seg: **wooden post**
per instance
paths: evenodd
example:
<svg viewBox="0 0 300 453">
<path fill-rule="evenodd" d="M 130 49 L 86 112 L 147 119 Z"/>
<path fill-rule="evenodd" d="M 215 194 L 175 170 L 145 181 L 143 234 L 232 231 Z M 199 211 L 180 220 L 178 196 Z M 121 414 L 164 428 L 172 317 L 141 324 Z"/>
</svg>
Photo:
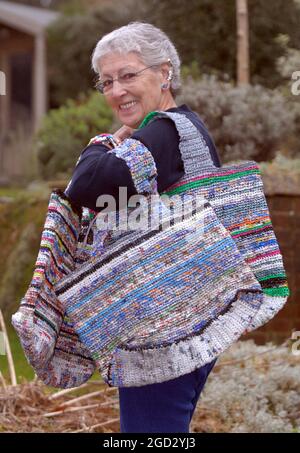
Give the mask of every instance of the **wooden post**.
<svg viewBox="0 0 300 453">
<path fill-rule="evenodd" d="M 0 95 L 0 176 L 6 176 L 6 172 L 7 170 L 6 165 L 6 161 L 5 150 L 3 144 L 5 137 L 7 134 L 10 127 L 11 107 L 11 74 L 9 60 L 9 53 L 4 53 L 0 55 L 0 69 L 5 75 L 5 95 Z"/>
<path fill-rule="evenodd" d="M 1 310 L 0 311 L 0 327 L 3 332 L 4 338 L 5 349 L 7 356 L 8 363 L 11 381 L 11 383 L 13 386 L 17 385 L 17 381 L 14 363 L 12 355 L 10 346 L 7 332 L 3 316 Z"/>
<path fill-rule="evenodd" d="M 237 31 L 237 82 L 238 86 L 245 84 L 249 84 L 250 80 L 249 71 L 249 36 L 248 13 L 248 9 L 247 0 L 236 0 L 236 9 Z"/>
<path fill-rule="evenodd" d="M 9 55 L 6 53 L 0 55 L 0 69 L 5 75 L 5 91 L 6 91 L 5 95 L 1 95 L 0 102 L 0 135 L 3 136 L 6 134 L 10 126 L 10 102 L 11 98 L 10 79 L 10 74 Z"/>
<path fill-rule="evenodd" d="M 47 108 L 47 85 L 46 62 L 46 55 L 45 38 L 44 33 L 39 33 L 35 38 L 34 48 L 34 52 L 33 85 L 33 113 L 34 129 L 35 131 L 39 128 L 42 118 L 46 112 Z"/>
</svg>

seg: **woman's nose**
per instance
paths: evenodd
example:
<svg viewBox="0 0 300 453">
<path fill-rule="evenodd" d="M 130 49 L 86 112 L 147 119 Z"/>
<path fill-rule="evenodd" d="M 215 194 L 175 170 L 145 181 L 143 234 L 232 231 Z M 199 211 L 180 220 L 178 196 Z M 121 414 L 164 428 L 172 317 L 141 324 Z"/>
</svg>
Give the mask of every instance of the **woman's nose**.
<svg viewBox="0 0 300 453">
<path fill-rule="evenodd" d="M 117 80 L 116 79 L 113 83 L 111 95 L 114 97 L 119 97 L 126 93 L 126 90 L 122 84 Z"/>
</svg>

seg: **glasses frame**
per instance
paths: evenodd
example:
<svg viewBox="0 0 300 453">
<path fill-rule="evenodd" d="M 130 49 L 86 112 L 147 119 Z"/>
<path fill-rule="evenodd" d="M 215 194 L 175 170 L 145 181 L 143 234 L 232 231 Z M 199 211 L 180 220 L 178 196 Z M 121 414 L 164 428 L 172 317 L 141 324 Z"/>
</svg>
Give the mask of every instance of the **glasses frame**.
<svg viewBox="0 0 300 453">
<path fill-rule="evenodd" d="M 98 92 L 99 90 L 100 94 L 105 94 L 103 85 L 104 81 L 99 80 L 96 84 L 95 86 Z M 130 73 L 135 75 L 136 76 L 140 74 L 144 71 L 153 67 L 157 67 L 159 66 L 158 64 L 154 64 L 154 65 L 149 66 L 142 69 L 138 71 L 131 71 Z M 120 83 L 119 81 L 120 77 L 120 76 L 119 77 L 109 80 L 112 82 L 111 89 L 110 87 L 109 91 L 113 88 L 113 84 L 116 80 L 117 81 Z M 122 85 L 122 82 L 121 83 Z"/>
</svg>

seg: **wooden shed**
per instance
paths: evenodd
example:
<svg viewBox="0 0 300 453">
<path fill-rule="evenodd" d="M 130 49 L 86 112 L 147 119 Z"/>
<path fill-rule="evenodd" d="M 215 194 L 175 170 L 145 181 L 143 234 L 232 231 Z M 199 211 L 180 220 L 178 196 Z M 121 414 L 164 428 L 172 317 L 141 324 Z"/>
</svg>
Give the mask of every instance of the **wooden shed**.
<svg viewBox="0 0 300 453">
<path fill-rule="evenodd" d="M 32 132 L 37 129 L 43 116 L 47 109 L 47 91 L 46 48 L 45 30 L 48 26 L 58 18 L 59 13 L 45 9 L 0 0 L 0 68 L 3 85 L 5 76 L 5 95 L 0 95 L 0 143 L 8 130 L 14 129 L 19 122 L 25 123 Z"/>
</svg>

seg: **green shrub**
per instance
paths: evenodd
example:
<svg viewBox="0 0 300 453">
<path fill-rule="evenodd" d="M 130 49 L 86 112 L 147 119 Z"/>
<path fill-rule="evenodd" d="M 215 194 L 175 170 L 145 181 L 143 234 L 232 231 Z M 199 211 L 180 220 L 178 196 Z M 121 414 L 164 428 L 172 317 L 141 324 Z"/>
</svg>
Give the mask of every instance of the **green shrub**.
<svg viewBox="0 0 300 453">
<path fill-rule="evenodd" d="M 269 162 L 264 162 L 260 163 L 260 170 L 262 174 L 265 192 L 269 195 L 273 194 L 300 195 L 300 157 L 296 158 L 291 158 L 279 152 L 273 160 Z"/>
<path fill-rule="evenodd" d="M 141 0 L 135 4 L 145 3 L 144 20 L 158 26 L 164 30 L 173 41 L 182 59 L 183 64 L 187 65 L 194 60 L 198 61 L 202 73 L 211 73 L 215 71 L 228 74 L 229 78 L 236 79 L 236 2 L 232 0 L 191 0 L 187 1 L 177 0 Z M 282 78 L 276 69 L 276 59 L 283 54 L 283 49 L 276 39 L 279 34 L 288 34 L 290 38 L 290 47 L 299 48 L 300 36 L 300 7 L 294 0 L 276 0 L 275 2 L 263 0 L 248 0 L 249 20 L 250 64 L 250 72 L 251 82 L 274 88 L 282 82 Z"/>
<path fill-rule="evenodd" d="M 37 159 L 41 176 L 46 179 L 54 179 L 60 174 L 70 174 L 82 150 L 93 136 L 103 132 L 107 132 L 111 126 L 113 117 L 111 109 L 107 105 L 104 99 L 98 93 L 94 93 L 87 97 L 82 97 L 81 101 L 68 100 L 67 103 L 58 109 L 51 110 L 45 118 L 41 127 L 37 135 Z"/>
<path fill-rule="evenodd" d="M 194 80 L 190 78 L 186 80 L 179 101 L 183 101 L 199 114 L 207 126 L 215 142 L 223 161 L 242 159 L 254 159 L 258 161 L 264 161 L 272 159 L 279 148 L 290 135 L 294 133 L 295 127 L 295 111 L 291 109 L 289 101 L 278 91 L 268 89 L 258 85 L 254 86 L 250 85 L 235 88 L 230 82 L 219 81 L 213 76 L 204 76 L 199 80 Z"/>
<path fill-rule="evenodd" d="M 50 92 L 50 98 L 51 106 L 56 107 L 65 103 L 68 98 L 76 98 L 80 93 L 85 92 L 92 88 L 96 79 L 95 75 L 91 67 L 91 56 L 94 48 L 97 42 L 102 36 L 127 23 L 133 18 L 129 6 L 127 8 L 128 0 L 114 0 L 114 2 L 104 2 L 93 9 L 74 14 L 64 14 L 48 28 L 47 32 L 48 38 L 48 53 Z"/>
</svg>

